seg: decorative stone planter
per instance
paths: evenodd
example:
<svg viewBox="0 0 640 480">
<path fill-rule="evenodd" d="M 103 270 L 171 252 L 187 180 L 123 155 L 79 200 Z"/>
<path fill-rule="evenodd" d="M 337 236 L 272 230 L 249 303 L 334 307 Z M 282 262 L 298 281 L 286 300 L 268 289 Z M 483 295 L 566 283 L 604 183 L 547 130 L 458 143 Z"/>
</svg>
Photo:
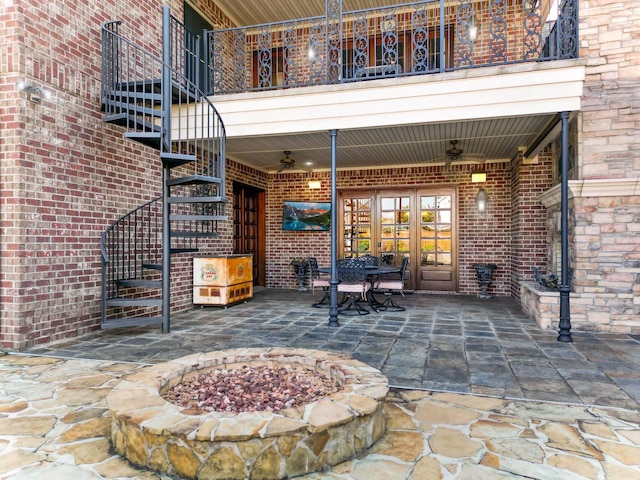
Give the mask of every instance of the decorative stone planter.
<svg viewBox="0 0 640 480">
<path fill-rule="evenodd" d="M 488 299 L 492 297 L 488 293 L 488 288 L 491 284 L 493 271 L 498 267 L 494 264 L 474 264 L 473 267 L 476 271 L 477 280 L 478 284 L 481 288 L 481 292 L 477 295 L 479 298 Z"/>
<path fill-rule="evenodd" d="M 388 392 L 388 380 L 377 370 L 352 358 L 315 350 L 275 348 L 271 349 L 239 349 L 191 355 L 150 367 L 121 381 L 106 398 L 112 418 L 111 439 L 116 451 L 133 463 L 149 469 L 191 479 L 282 479 L 322 470 L 325 466 L 339 464 L 374 444 L 385 433 L 384 401 Z M 185 378 L 216 368 L 229 370 L 243 366 L 273 365 L 276 364 L 311 367 L 338 381 L 342 387 L 340 391 L 313 403 L 276 412 L 253 412 L 236 414 L 212 412 L 203 413 L 186 410 L 163 399 L 160 392 Z"/>
<path fill-rule="evenodd" d="M 292 264 L 298 285 L 297 291 L 305 292 L 309 290 L 305 285 L 305 282 L 308 276 L 308 264 L 306 263 L 292 262 Z"/>
</svg>

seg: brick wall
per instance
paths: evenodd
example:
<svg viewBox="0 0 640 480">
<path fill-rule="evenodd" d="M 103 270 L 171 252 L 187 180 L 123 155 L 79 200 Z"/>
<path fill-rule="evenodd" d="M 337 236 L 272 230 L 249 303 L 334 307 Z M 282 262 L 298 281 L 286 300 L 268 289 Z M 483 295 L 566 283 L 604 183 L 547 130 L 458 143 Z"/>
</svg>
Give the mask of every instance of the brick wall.
<svg viewBox="0 0 640 480">
<path fill-rule="evenodd" d="M 520 282 L 532 282 L 534 278 L 532 267 L 536 266 L 544 273 L 549 273 L 551 266 L 549 246 L 552 242 L 554 230 L 549 229 L 546 210 L 539 200 L 539 196 L 552 186 L 553 176 L 553 154 L 550 145 L 532 161 L 524 161 L 519 154 L 512 163 L 511 181 L 512 189 L 511 194 L 512 206 L 511 215 L 513 228 L 511 247 L 512 258 L 511 269 L 511 297 L 520 299 Z"/>
<path fill-rule="evenodd" d="M 512 251 L 512 208 L 513 198 L 510 185 L 510 168 L 508 164 L 486 164 L 487 182 L 483 185 L 489 196 L 488 208 L 485 214 L 477 213 L 475 198 L 480 185 L 470 183 L 471 172 L 478 168 L 472 165 L 453 166 L 448 169 L 441 167 L 418 167 L 391 169 L 373 169 L 353 171 L 338 171 L 337 189 L 427 186 L 454 186 L 458 187 L 459 243 L 459 292 L 467 295 L 479 292 L 472 263 L 496 263 L 500 268 L 494 272 L 494 283 L 490 293 L 508 297 L 518 285 L 512 285 L 512 278 L 522 278 L 531 266 L 518 264 L 514 271 L 512 265 L 512 258 L 523 252 L 536 251 L 536 256 L 545 250 L 545 214 L 543 209 L 537 205 L 537 195 L 548 185 L 550 172 L 546 174 L 533 173 L 540 165 L 530 167 L 529 178 L 525 180 L 526 188 L 521 188 L 518 194 L 519 202 L 528 206 L 527 221 L 538 226 L 532 229 L 519 227 L 519 240 L 517 253 Z M 330 232 L 291 232 L 282 230 L 282 205 L 285 200 L 330 201 L 330 179 L 328 171 L 314 174 L 314 178 L 322 179 L 323 190 L 309 190 L 307 184 L 310 177 L 306 174 L 281 174 L 272 176 L 269 181 L 267 208 L 267 229 L 268 247 L 267 286 L 277 288 L 294 288 L 296 283 L 292 268 L 289 264 L 293 257 L 317 256 L 321 264 L 330 262 Z"/>
<path fill-rule="evenodd" d="M 138 41 L 156 53 L 161 46 L 161 5 L 168 4 L 177 18 L 182 16 L 182 1 L 106 2 L 79 9 L 77 0 L 49 2 L 26 0 L 5 3 L 0 10 L 0 118 L 2 160 L 0 167 L 0 198 L 2 237 L 0 312 L 0 347 L 19 348 L 85 333 L 99 324 L 100 306 L 100 261 L 99 242 L 102 232 L 122 215 L 161 194 L 161 165 L 157 152 L 125 139 L 121 128 L 102 123 L 100 107 L 100 23 L 111 20 L 123 20 L 123 27 Z M 174 263 L 175 278 L 172 304 L 180 308 L 190 303 L 190 283 L 184 279 L 191 272 L 190 261 L 176 256 Z M 28 103 L 25 93 L 14 90 L 17 80 L 43 87 L 53 94 L 39 104 Z M 220 24 L 228 25 L 229 21 L 221 18 Z"/>
</svg>

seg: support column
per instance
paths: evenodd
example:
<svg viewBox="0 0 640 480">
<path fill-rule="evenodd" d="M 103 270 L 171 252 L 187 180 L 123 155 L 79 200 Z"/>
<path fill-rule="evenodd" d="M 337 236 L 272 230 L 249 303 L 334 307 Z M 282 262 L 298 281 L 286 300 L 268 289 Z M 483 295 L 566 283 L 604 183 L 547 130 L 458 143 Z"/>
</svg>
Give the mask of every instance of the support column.
<svg viewBox="0 0 640 480">
<path fill-rule="evenodd" d="M 170 190 L 169 182 L 171 175 L 171 170 L 167 165 L 163 165 L 162 234 L 162 333 L 170 333 L 170 308 L 171 290 L 170 286 L 171 280 L 171 245 L 170 222 L 170 206 L 169 202 Z M 164 113 L 162 124 L 163 135 L 161 137 L 161 152 L 165 151 L 171 143 L 171 107 L 172 83 L 171 61 L 170 8 L 164 5 L 163 10 L 163 66 L 161 83 L 162 87 L 162 109 Z"/>
<path fill-rule="evenodd" d="M 569 263 L 569 248 L 568 195 L 568 149 L 569 127 L 568 122 L 569 112 L 561 112 L 560 115 L 562 128 L 561 129 L 561 236 L 561 284 L 559 288 L 560 299 L 559 333 L 557 340 L 561 342 L 573 342 L 571 335 L 570 308 Z"/>
<path fill-rule="evenodd" d="M 331 220 L 331 232 L 331 277 L 329 281 L 330 290 L 329 326 L 335 327 L 339 327 L 338 316 L 338 295 L 337 286 L 339 282 L 337 276 L 337 208 L 336 177 L 337 137 L 338 130 L 330 130 L 331 140 Z"/>
</svg>

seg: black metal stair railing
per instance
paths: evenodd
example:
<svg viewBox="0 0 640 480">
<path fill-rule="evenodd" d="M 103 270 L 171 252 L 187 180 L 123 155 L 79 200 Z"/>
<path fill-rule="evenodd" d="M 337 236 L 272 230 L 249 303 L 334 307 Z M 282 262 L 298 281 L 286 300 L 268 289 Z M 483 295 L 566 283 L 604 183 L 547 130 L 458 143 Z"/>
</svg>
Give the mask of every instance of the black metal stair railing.
<svg viewBox="0 0 640 480">
<path fill-rule="evenodd" d="M 102 323 L 106 322 L 106 300 L 121 298 L 125 292 L 132 292 L 137 288 L 161 288 L 161 278 L 159 273 L 162 263 L 162 239 L 163 211 L 162 198 L 159 197 L 133 210 L 111 225 L 102 235 L 100 245 L 102 261 L 102 310 L 103 314 Z M 217 226 L 214 221 L 197 221 L 171 220 L 171 230 L 177 233 L 171 237 L 171 253 L 194 252 L 199 250 L 199 238 L 217 236 Z M 182 209 L 189 212 L 193 211 L 190 206 L 183 205 Z M 208 214 L 214 213 L 209 209 Z"/>
<path fill-rule="evenodd" d="M 225 128 L 219 113 L 205 94 L 186 75 L 199 67 L 199 61 L 194 62 L 190 53 L 180 53 L 184 50 L 191 51 L 190 43 L 185 45 L 187 34 L 177 34 L 185 27 L 171 15 L 167 28 L 172 34 L 165 35 L 168 46 L 163 49 L 171 54 L 164 59 L 149 52 L 120 34 L 121 22 L 115 21 L 102 24 L 102 77 L 101 98 L 105 114 L 104 121 L 119 124 L 126 128 L 125 136 L 160 150 L 163 160 L 173 166 L 194 162 L 191 175 L 222 179 L 225 174 Z M 224 198 L 224 184 L 220 182 L 218 196 Z M 168 41 L 167 37 L 180 44 L 176 45 Z M 188 64 L 180 66 L 180 61 Z"/>
<path fill-rule="evenodd" d="M 199 239 L 218 236 L 218 222 L 224 221 L 225 136 L 224 124 L 212 103 L 190 78 L 197 79 L 200 64 L 197 38 L 164 7 L 163 13 L 162 57 L 148 51 L 121 35 L 121 21 L 106 22 L 102 27 L 102 83 L 101 96 L 105 122 L 124 126 L 126 137 L 159 150 L 164 169 L 162 195 L 123 216 L 106 230 L 101 238 L 102 276 L 102 303 L 101 326 L 106 327 L 162 323 L 164 331 L 169 331 L 170 254 L 199 251 Z M 148 306 L 154 308 L 151 315 L 159 311 L 162 316 L 149 316 Z M 109 307 L 118 307 L 119 311 L 107 311 Z"/>
</svg>

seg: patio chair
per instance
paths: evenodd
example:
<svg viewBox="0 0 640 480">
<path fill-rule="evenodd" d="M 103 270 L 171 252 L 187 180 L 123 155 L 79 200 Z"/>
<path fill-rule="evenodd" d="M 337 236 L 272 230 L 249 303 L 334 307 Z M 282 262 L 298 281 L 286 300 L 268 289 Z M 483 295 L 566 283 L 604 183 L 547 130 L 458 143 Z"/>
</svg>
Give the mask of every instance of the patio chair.
<svg viewBox="0 0 640 480">
<path fill-rule="evenodd" d="M 317 258 L 315 257 L 307 257 L 307 260 L 309 268 L 311 288 L 313 293 L 315 292 L 315 288 L 322 288 L 324 295 L 320 301 L 311 305 L 314 307 L 319 308 L 330 305 L 324 302 L 329 300 L 329 277 L 319 272 Z"/>
<path fill-rule="evenodd" d="M 404 279 L 407 267 L 410 259 L 405 257 L 402 261 L 400 269 L 399 278 L 395 279 L 387 279 L 383 278 L 391 275 L 380 275 L 374 291 L 382 292 L 386 297 L 383 302 L 377 302 L 376 307 L 376 311 L 384 310 L 385 311 L 404 311 L 405 307 L 400 306 L 394 301 L 393 296 L 395 293 L 399 293 L 404 297 Z"/>
<path fill-rule="evenodd" d="M 358 257 L 365 262 L 365 266 L 379 266 L 380 262 L 380 258 L 373 256 L 369 254 L 365 254 L 365 255 Z"/>
<path fill-rule="evenodd" d="M 371 284 L 366 273 L 365 263 L 362 259 L 354 258 L 347 258 L 339 261 L 337 265 L 337 272 L 339 283 L 337 287 L 338 291 L 344 294 L 346 298 L 347 306 L 339 309 L 337 313 L 345 315 L 365 315 L 371 312 L 359 304 L 358 300 L 368 300 L 371 288 Z"/>
</svg>

